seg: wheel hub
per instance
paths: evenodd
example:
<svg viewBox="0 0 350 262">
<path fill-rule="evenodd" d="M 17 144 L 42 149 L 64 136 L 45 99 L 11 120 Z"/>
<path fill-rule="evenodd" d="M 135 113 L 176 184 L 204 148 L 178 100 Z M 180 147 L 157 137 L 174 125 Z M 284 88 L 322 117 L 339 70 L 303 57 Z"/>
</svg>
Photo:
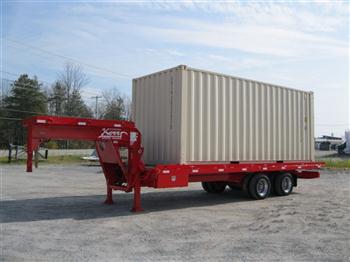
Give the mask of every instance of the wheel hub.
<svg viewBox="0 0 350 262">
<path fill-rule="evenodd" d="M 282 179 L 281 186 L 284 193 L 289 193 L 292 187 L 292 182 L 290 178 L 291 177 L 285 177 Z"/>
<path fill-rule="evenodd" d="M 269 185 L 268 186 L 268 181 L 267 183 L 266 179 L 260 179 L 257 184 L 256 186 L 257 188 L 257 192 L 260 197 L 264 197 L 267 194 Z"/>
</svg>

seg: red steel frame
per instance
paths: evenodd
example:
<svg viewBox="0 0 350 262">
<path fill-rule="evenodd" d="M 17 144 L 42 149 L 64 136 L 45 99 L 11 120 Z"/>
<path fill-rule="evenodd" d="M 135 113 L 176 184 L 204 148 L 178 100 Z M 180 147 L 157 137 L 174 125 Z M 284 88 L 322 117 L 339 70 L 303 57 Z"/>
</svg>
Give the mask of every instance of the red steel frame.
<svg viewBox="0 0 350 262">
<path fill-rule="evenodd" d="M 107 192 L 105 204 L 113 204 L 112 191 L 117 190 L 128 192 L 134 191 L 133 212 L 142 211 L 141 202 L 141 187 L 166 188 L 188 186 L 189 182 L 223 181 L 241 185 L 248 173 L 269 173 L 288 172 L 293 174 L 297 177 L 306 179 L 319 177 L 319 172 L 313 171 L 322 167 L 325 163 L 319 162 L 294 161 L 286 162 L 279 161 L 275 162 L 218 163 L 210 163 L 159 165 L 149 168 L 145 167 L 142 158 L 143 150 L 140 133 L 133 122 L 114 120 L 100 120 L 84 118 L 40 116 L 24 119 L 24 126 L 28 128 L 27 143 L 27 172 L 32 172 L 32 165 L 33 151 L 37 150 L 40 144 L 51 139 L 56 140 L 83 140 L 94 141 L 101 166 L 105 175 Z M 127 161 L 123 161 L 120 152 L 121 147 L 128 150 Z"/>
</svg>

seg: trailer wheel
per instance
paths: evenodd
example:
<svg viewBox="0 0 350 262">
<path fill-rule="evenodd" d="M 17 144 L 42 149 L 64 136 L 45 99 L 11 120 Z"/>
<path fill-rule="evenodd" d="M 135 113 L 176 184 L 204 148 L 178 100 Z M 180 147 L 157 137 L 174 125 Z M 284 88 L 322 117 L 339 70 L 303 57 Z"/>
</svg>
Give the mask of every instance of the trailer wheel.
<svg viewBox="0 0 350 262">
<path fill-rule="evenodd" d="M 270 193 L 271 189 L 271 184 L 270 180 L 266 175 L 262 174 L 256 174 L 250 179 L 248 189 L 249 193 L 252 198 L 257 199 L 257 200 L 266 198 Z"/>
<path fill-rule="evenodd" d="M 209 193 L 220 193 L 224 192 L 224 191 L 226 187 L 226 183 L 222 182 L 202 182 L 202 186 L 205 191 Z"/>
<path fill-rule="evenodd" d="M 236 191 L 238 191 L 242 190 L 242 187 L 239 186 L 235 184 L 231 183 L 229 183 L 228 186 L 231 190 Z"/>
<path fill-rule="evenodd" d="M 250 173 L 246 175 L 243 180 L 242 189 L 249 198 L 253 198 L 252 197 L 249 190 L 249 185 L 251 178 L 255 175 L 252 173 Z"/>
<path fill-rule="evenodd" d="M 202 183 L 202 187 L 206 192 L 210 193 L 211 190 L 210 190 L 208 186 L 208 182 L 202 182 L 201 185 Z"/>
<path fill-rule="evenodd" d="M 221 193 L 225 191 L 227 184 L 224 182 L 209 182 L 209 188 L 210 186 L 213 190 L 213 193 Z"/>
<path fill-rule="evenodd" d="M 293 184 L 294 184 L 292 175 L 288 173 L 284 173 L 279 175 L 278 175 L 275 180 L 275 191 L 278 196 L 284 196 L 288 195 L 292 192 L 293 188 Z"/>
</svg>

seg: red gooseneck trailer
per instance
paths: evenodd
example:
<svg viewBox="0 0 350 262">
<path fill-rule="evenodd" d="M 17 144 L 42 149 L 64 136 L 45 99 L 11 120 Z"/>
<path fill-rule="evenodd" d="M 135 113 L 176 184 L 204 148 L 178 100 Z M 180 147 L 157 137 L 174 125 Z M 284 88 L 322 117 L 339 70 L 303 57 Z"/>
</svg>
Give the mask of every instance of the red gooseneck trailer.
<svg viewBox="0 0 350 262">
<path fill-rule="evenodd" d="M 28 128 L 27 147 L 27 172 L 32 172 L 33 151 L 38 150 L 40 144 L 49 140 L 79 140 L 94 141 L 106 182 L 107 194 L 105 204 L 113 204 L 112 190 L 120 190 L 126 192 L 134 192 L 134 198 L 132 212 L 142 211 L 141 202 L 141 187 L 165 188 L 186 187 L 189 182 L 202 182 L 203 189 L 209 193 L 222 193 L 227 186 L 244 190 L 251 197 L 255 199 L 263 199 L 269 196 L 272 189 L 279 196 L 289 195 L 297 184 L 298 178 L 309 179 L 319 177 L 319 172 L 315 171 L 323 166 L 323 162 L 305 161 L 284 161 L 250 162 L 212 163 L 158 165 L 147 168 L 142 160 L 143 149 L 141 140 L 142 135 L 131 121 L 101 120 L 82 118 L 43 116 L 36 116 L 24 120 L 24 126 Z M 127 159 L 122 159 L 120 150 L 127 150 Z"/>
</svg>

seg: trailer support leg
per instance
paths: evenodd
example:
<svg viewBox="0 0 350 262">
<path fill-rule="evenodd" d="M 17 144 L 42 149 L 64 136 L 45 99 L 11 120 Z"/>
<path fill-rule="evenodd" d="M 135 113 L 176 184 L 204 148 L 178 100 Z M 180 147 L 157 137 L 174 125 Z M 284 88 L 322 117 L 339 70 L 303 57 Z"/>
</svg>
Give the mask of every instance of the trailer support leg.
<svg viewBox="0 0 350 262">
<path fill-rule="evenodd" d="M 140 177 L 138 176 L 136 176 L 134 188 L 134 194 L 133 207 L 131 211 L 134 212 L 139 212 L 144 211 L 141 206 L 141 192 Z"/>
<path fill-rule="evenodd" d="M 112 193 L 112 188 L 110 188 L 110 187 L 107 183 L 107 191 L 106 200 L 104 202 L 105 204 L 109 204 L 109 205 L 114 203 Z"/>
<path fill-rule="evenodd" d="M 38 147 L 34 152 L 34 164 L 35 168 L 38 168 L 39 156 Z"/>
</svg>

